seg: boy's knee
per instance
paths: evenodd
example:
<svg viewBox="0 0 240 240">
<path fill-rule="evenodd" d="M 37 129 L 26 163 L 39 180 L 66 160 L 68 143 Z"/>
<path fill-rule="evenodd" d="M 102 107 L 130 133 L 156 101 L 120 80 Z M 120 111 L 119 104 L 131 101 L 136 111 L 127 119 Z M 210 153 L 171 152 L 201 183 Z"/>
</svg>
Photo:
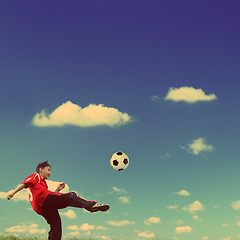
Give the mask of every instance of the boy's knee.
<svg viewBox="0 0 240 240">
<path fill-rule="evenodd" d="M 70 194 L 72 194 L 76 196 L 78 195 L 74 192 L 70 192 Z"/>
</svg>

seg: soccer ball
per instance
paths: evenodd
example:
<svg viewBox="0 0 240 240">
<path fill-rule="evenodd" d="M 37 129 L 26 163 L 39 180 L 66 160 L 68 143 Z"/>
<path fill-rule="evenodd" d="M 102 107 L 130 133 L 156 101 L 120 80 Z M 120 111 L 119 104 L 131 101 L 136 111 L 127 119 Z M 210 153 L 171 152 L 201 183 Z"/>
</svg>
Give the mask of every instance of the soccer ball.
<svg viewBox="0 0 240 240">
<path fill-rule="evenodd" d="M 117 171 L 121 171 L 127 168 L 129 164 L 129 159 L 127 155 L 125 153 L 121 152 L 117 152 L 113 154 L 110 160 L 110 163 L 114 170 L 115 169 Z"/>
</svg>

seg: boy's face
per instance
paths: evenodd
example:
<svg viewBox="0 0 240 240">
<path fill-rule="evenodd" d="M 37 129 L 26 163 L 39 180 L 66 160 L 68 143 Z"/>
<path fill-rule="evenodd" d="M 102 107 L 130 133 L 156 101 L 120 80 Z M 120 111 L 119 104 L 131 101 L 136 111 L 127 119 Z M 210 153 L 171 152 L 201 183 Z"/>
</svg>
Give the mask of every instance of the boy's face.
<svg viewBox="0 0 240 240">
<path fill-rule="evenodd" d="M 48 167 L 42 168 L 39 169 L 39 173 L 44 179 L 48 179 L 51 174 L 51 167 L 47 166 Z"/>
</svg>

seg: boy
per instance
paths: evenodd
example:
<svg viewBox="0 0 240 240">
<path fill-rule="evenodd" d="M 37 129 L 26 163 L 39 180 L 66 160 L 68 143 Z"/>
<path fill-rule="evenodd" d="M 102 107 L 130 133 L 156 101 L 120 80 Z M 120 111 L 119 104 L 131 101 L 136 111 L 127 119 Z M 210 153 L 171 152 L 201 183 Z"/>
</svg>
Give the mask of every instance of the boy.
<svg viewBox="0 0 240 240">
<path fill-rule="evenodd" d="M 14 191 L 7 194 L 7 199 L 9 200 L 18 192 L 24 188 L 29 188 L 29 200 L 31 204 L 34 211 L 45 218 L 47 222 L 50 226 L 50 230 L 48 236 L 48 240 L 61 240 L 62 232 L 61 219 L 59 215 L 58 210 L 69 206 L 72 207 L 84 208 L 91 212 L 101 211 L 105 212 L 109 209 L 109 205 L 105 204 L 98 203 L 94 201 L 88 201 L 84 199 L 79 197 L 73 192 L 64 194 L 59 192 L 65 187 L 65 183 L 59 184 L 55 192 L 50 191 L 45 180 L 48 179 L 51 174 L 51 167 L 47 161 L 38 164 L 36 168 L 36 172 L 25 179 Z"/>
</svg>

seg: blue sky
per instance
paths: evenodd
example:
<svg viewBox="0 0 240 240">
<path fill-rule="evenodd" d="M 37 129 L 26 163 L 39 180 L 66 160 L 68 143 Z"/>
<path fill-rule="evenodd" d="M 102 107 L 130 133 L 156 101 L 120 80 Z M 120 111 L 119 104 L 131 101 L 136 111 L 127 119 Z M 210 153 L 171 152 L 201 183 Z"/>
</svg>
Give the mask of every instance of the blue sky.
<svg viewBox="0 0 240 240">
<path fill-rule="evenodd" d="M 39 162 L 48 160 L 52 167 L 51 186 L 59 182 L 66 182 L 68 191 L 73 191 L 90 200 L 109 203 L 111 207 L 110 212 L 89 214 L 80 209 L 68 208 L 61 211 L 64 238 L 135 239 L 208 240 L 236 240 L 240 238 L 239 154 L 239 123 L 240 117 L 238 104 L 240 100 L 238 87 L 239 75 L 239 19 L 239 1 L 157 1 L 94 1 L 42 1 L 38 3 L 30 1 L 2 1 L 0 11 L 1 47 L 0 62 L 0 146 L 1 158 L 0 191 L 0 234 L 8 234 L 47 236 L 48 226 L 44 219 L 31 210 L 24 191 L 15 196 L 15 200 L 7 201 L 5 197 L 7 192 L 13 189 L 32 173 Z M 118 172 L 111 168 L 109 161 L 113 152 L 124 151 L 130 157 L 130 164 L 126 170 Z"/>
</svg>

